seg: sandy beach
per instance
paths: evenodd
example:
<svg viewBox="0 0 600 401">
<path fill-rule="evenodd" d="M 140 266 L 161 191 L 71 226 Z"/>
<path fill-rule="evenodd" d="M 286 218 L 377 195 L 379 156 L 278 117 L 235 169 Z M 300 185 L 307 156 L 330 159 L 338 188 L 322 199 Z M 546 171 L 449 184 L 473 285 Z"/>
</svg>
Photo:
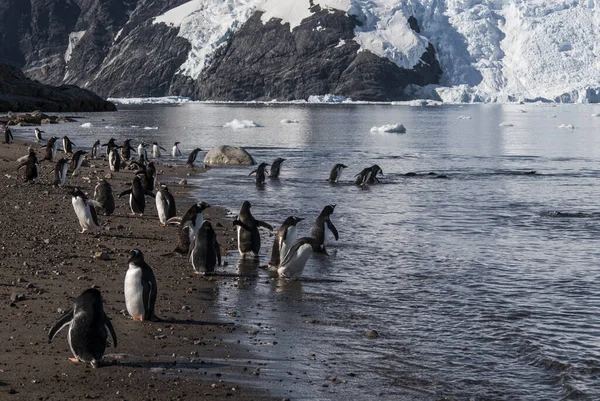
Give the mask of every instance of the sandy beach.
<svg viewBox="0 0 600 401">
<path fill-rule="evenodd" d="M 54 162 L 42 162 L 42 181 L 36 184 L 24 183 L 24 169 L 18 172 L 16 159 L 27 154 L 28 143 L 0 144 L 0 295 L 3 306 L 0 313 L 0 339 L 3 351 L 0 355 L 0 399 L 43 400 L 85 399 L 122 400 L 213 399 L 266 400 L 272 398 L 260 391 L 221 381 L 221 369 L 230 357 L 244 358 L 247 351 L 228 342 L 227 337 L 240 328 L 211 313 L 209 305 L 218 290 L 215 279 L 196 276 L 184 256 L 166 257 L 161 255 L 173 250 L 177 243 L 177 228 L 160 226 L 153 198 L 147 198 L 147 210 L 143 217 L 131 217 L 128 201 L 115 199 L 117 207 L 112 216 L 98 216 L 103 229 L 100 233 L 82 233 L 71 203 L 70 189 L 52 186 Z M 86 288 L 97 287 L 104 297 L 104 308 L 117 332 L 118 348 L 108 347 L 100 369 L 67 361 L 71 355 L 64 330 L 48 345 L 48 329 Z M 157 279 L 158 289 L 156 313 L 164 322 L 134 322 L 125 311 L 123 285 L 129 251 L 135 248 L 142 250 Z M 202 200 L 188 198 L 189 187 L 177 184 L 191 171 L 187 168 L 158 165 L 159 180 L 168 185 L 176 199 L 178 214 L 182 215 L 194 202 Z M 68 177 L 67 187 L 77 186 L 92 196 L 97 177 L 103 178 L 109 171 L 106 159 L 89 160 L 78 177 Z M 211 207 L 204 214 L 215 226 L 222 250 L 235 249 L 235 232 L 225 209 Z M 110 181 L 115 197 L 127 188 L 134 172 L 127 170 L 112 174 Z M 261 378 L 253 373 L 257 367 L 249 358 L 248 366 L 240 369 L 247 383 Z M 43 158 L 42 149 L 35 143 L 39 161 Z M 201 169 L 190 174 L 202 174 Z"/>
</svg>

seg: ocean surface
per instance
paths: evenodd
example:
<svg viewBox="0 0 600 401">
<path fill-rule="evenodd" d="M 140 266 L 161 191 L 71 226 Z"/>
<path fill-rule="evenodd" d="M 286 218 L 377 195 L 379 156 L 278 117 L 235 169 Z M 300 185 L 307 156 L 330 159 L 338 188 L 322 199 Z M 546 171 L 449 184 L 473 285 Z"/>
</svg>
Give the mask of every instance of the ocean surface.
<svg viewBox="0 0 600 401">
<path fill-rule="evenodd" d="M 284 157 L 280 179 L 257 189 L 250 167 L 212 169 L 195 180 L 197 199 L 228 208 L 234 217 L 244 200 L 250 200 L 254 216 L 277 227 L 291 214 L 307 219 L 298 225 L 299 236 L 309 235 L 312 224 L 324 205 L 337 204 L 331 219 L 341 236 L 329 246 L 329 256 L 318 255 L 308 261 L 302 282 L 269 279 L 266 272 L 251 263 L 239 261 L 237 252 L 227 255 L 224 271 L 249 277 L 217 279 L 218 291 L 206 307 L 242 328 L 232 340 L 253 351 L 262 364 L 260 383 L 276 395 L 292 399 L 371 400 L 600 400 L 600 116 L 600 105 L 484 105 L 424 107 L 381 105 L 278 105 L 186 104 L 121 106 L 118 113 L 81 114 L 78 123 L 44 126 L 47 135 L 67 135 L 81 148 L 109 138 L 157 141 L 168 150 L 178 140 L 185 155 L 196 146 L 206 150 L 221 144 L 245 146 L 258 162 Z M 375 163 L 384 170 L 379 184 L 363 187 L 353 185 L 354 174 Z M 336 162 L 348 165 L 339 184 L 327 183 L 329 172 Z M 371 133 L 372 127 L 402 123 L 407 133 Z M 260 264 L 267 264 L 273 238 L 264 230 Z M 262 127 L 235 129 L 222 127 L 234 119 L 255 121 Z M 33 138 L 33 129 L 15 129 L 16 136 Z M 223 377 L 244 382 L 244 375 Z M 376 330 L 378 338 L 366 336 L 369 330 Z M 232 366 L 248 362 L 230 360 Z M 281 123 L 286 118 L 298 123 Z"/>
</svg>

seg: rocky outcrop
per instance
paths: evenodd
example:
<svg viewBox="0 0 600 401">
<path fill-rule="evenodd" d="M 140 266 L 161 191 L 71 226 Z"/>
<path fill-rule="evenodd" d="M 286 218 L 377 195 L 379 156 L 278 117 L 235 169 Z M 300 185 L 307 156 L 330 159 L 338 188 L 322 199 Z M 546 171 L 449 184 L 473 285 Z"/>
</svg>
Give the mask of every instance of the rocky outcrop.
<svg viewBox="0 0 600 401">
<path fill-rule="evenodd" d="M 29 111 L 40 110 L 52 112 L 63 112 L 115 111 L 117 107 L 112 103 L 106 101 L 90 91 L 71 85 L 63 85 L 56 87 L 29 80 L 19 69 L 6 65 L 0 64 L 0 112 L 13 111 Z"/>
<path fill-rule="evenodd" d="M 208 165 L 254 165 L 256 163 L 252 156 L 243 148 L 235 147 L 227 145 L 222 145 L 213 148 L 207 153 L 204 159 L 204 163 Z"/>
</svg>

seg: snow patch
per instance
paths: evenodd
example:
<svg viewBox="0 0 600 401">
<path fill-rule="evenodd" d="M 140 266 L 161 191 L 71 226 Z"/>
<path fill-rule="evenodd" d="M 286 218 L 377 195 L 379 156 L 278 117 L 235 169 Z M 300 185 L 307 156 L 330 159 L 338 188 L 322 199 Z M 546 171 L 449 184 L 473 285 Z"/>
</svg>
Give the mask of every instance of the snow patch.
<svg viewBox="0 0 600 401">
<path fill-rule="evenodd" d="M 376 133 L 404 133 L 406 132 L 406 128 L 401 124 L 394 124 L 392 125 L 385 125 L 377 127 L 377 126 L 371 128 L 369 132 Z"/>
<path fill-rule="evenodd" d="M 261 127 L 261 125 L 251 120 L 241 120 L 235 119 L 225 124 L 224 125 L 225 128 L 240 129 L 245 128 L 250 128 Z"/>
<path fill-rule="evenodd" d="M 70 61 L 71 55 L 74 49 L 86 32 L 87 31 L 76 31 L 70 33 L 68 39 L 68 45 L 64 55 L 64 59 L 67 64 Z"/>
<path fill-rule="evenodd" d="M 280 121 L 280 123 L 285 124 L 292 124 L 299 123 L 299 121 L 298 120 L 290 119 L 284 119 Z"/>
<path fill-rule="evenodd" d="M 339 42 L 335 47 L 335 48 L 339 48 L 345 45 L 346 43 L 346 41 L 342 39 L 341 38 Z"/>
<path fill-rule="evenodd" d="M 89 123 L 84 123 L 80 126 L 83 128 L 89 128 L 93 127 L 92 123 L 91 123 L 87 122 Z"/>
</svg>

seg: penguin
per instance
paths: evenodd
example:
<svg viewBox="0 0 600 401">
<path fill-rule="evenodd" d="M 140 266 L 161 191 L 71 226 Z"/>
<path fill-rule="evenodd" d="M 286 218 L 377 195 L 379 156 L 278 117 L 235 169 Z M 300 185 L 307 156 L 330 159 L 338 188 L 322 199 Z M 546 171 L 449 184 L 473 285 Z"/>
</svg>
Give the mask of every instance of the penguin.
<svg viewBox="0 0 600 401">
<path fill-rule="evenodd" d="M 153 191 L 155 189 L 156 185 L 156 170 L 155 166 L 153 162 L 149 162 L 145 170 L 145 174 L 146 178 L 147 179 L 143 180 L 144 188 L 149 191 Z"/>
<path fill-rule="evenodd" d="M 86 290 L 79 296 L 75 300 L 73 305 L 51 328 L 48 335 L 48 341 L 50 344 L 53 339 L 64 327 L 69 326 L 68 335 L 68 342 L 72 353 L 75 358 L 69 359 L 74 362 L 79 362 L 90 363 L 94 368 L 98 367 L 106 348 L 109 333 L 112 338 L 113 344 L 116 349 L 117 345 L 117 337 L 110 320 L 104 311 L 103 306 L 101 293 L 96 289 L 92 288 Z"/>
<path fill-rule="evenodd" d="M 177 157 L 182 155 L 182 153 L 178 146 L 179 143 L 180 145 L 180 142 L 175 142 L 173 148 L 172 147 L 172 151 L 171 155 L 174 157 Z"/>
<path fill-rule="evenodd" d="M 134 217 L 137 214 L 143 215 L 145 208 L 146 201 L 145 200 L 145 196 L 149 196 L 155 199 L 155 194 L 151 192 L 144 189 L 140 175 L 136 175 L 133 179 L 132 183 L 131 188 L 121 193 L 118 198 L 120 199 L 126 195 L 130 195 L 129 200 L 131 210 Z"/>
<path fill-rule="evenodd" d="M 71 192 L 72 198 L 72 204 L 82 229 L 81 234 L 88 230 L 95 231 L 100 230 L 96 212 L 94 207 L 90 204 L 86 195 L 78 188 L 74 188 Z"/>
<path fill-rule="evenodd" d="M 286 256 L 282 260 L 277 268 L 277 272 L 280 277 L 287 278 L 294 280 L 299 280 L 301 277 L 306 263 L 313 252 L 320 252 L 320 244 L 315 238 L 309 237 L 304 237 L 295 241 L 290 248 Z"/>
<path fill-rule="evenodd" d="M 59 139 L 56 137 L 51 137 L 47 142 L 47 143 L 45 147 L 45 156 L 43 160 L 46 160 L 53 161 L 57 151 L 57 142 L 55 142 Z"/>
<path fill-rule="evenodd" d="M 114 146 L 110 148 L 108 156 L 109 166 L 110 171 L 115 172 L 119 172 L 121 167 L 121 156 L 119 155 L 118 148 Z"/>
<path fill-rule="evenodd" d="M 262 162 L 264 163 L 259 164 L 257 168 L 250 173 L 249 176 L 256 173 L 256 177 L 255 182 L 257 186 L 261 186 L 264 185 L 265 181 L 265 177 L 266 167 L 270 164 Z"/>
<path fill-rule="evenodd" d="M 190 245 L 194 240 L 197 233 L 203 222 L 203 211 L 211 206 L 207 203 L 203 201 L 191 206 L 182 218 L 175 217 L 167 220 L 167 224 L 176 223 L 180 223 L 180 228 L 178 234 L 178 244 L 174 251 L 168 254 L 162 256 L 168 256 L 176 253 L 177 254 L 188 255 Z"/>
<path fill-rule="evenodd" d="M 75 153 L 71 159 L 71 163 L 70 167 L 72 171 L 72 177 L 76 176 L 78 173 L 82 165 L 85 158 L 85 154 L 89 153 L 86 151 L 80 150 L 76 152 Z"/>
<path fill-rule="evenodd" d="M 276 158 L 271 165 L 271 167 L 269 177 L 272 179 L 279 179 L 279 177 L 281 165 L 286 159 L 282 158 Z"/>
<path fill-rule="evenodd" d="M 61 158 L 57 163 L 54 170 L 55 175 L 55 179 L 54 184 L 56 186 L 64 187 L 66 183 L 68 169 L 69 167 L 69 162 L 67 158 Z"/>
<path fill-rule="evenodd" d="M 337 163 L 339 164 L 335 164 L 333 168 L 331 169 L 330 174 L 328 181 L 332 183 L 337 183 L 339 179 L 340 179 L 343 172 L 343 169 L 347 168 L 347 166 L 341 163 Z"/>
<path fill-rule="evenodd" d="M 297 240 L 297 223 L 305 219 L 304 218 L 289 216 L 281 225 L 275 236 L 271 254 L 271 259 L 268 265 L 272 267 L 278 267 L 281 261 L 286 255 L 290 247 Z"/>
<path fill-rule="evenodd" d="M 35 152 L 31 147 L 29 150 L 29 154 L 26 160 L 20 164 L 17 170 L 18 172 L 21 168 L 25 167 L 25 182 L 36 182 L 39 177 L 39 167 L 37 157 Z"/>
<path fill-rule="evenodd" d="M 197 157 L 198 152 L 202 151 L 202 149 L 198 148 L 196 148 L 189 154 L 187 162 L 187 167 L 191 168 L 195 168 L 194 163 Z"/>
<path fill-rule="evenodd" d="M 63 152 L 66 154 L 72 154 L 72 147 L 76 147 L 76 146 L 67 136 L 63 136 Z"/>
<path fill-rule="evenodd" d="M 372 184 L 380 181 L 376 178 L 378 174 L 383 175 L 382 169 L 377 165 L 373 165 L 373 166 L 363 169 L 360 173 L 356 175 L 355 185 L 363 186 L 368 184 Z"/>
<path fill-rule="evenodd" d="M 332 233 L 336 241 L 340 238 L 337 229 L 333 224 L 330 219 L 330 215 L 334 212 L 335 206 L 337 205 L 333 204 L 325 206 L 316 220 L 312 228 L 311 234 L 313 238 L 317 240 L 319 247 L 318 251 L 322 253 L 326 253 L 325 245 L 329 238 Z"/>
<path fill-rule="evenodd" d="M 241 256 L 244 257 L 251 255 L 258 257 L 261 245 L 260 235 L 258 229 L 260 227 L 264 227 L 273 232 L 273 227 L 265 222 L 255 219 L 250 212 L 251 205 L 249 201 L 244 201 L 236 221 L 235 219 L 232 225 L 237 226 L 238 242 L 238 250 Z"/>
<path fill-rule="evenodd" d="M 123 161 L 128 161 L 131 157 L 131 151 L 135 152 L 135 149 L 131 146 L 130 141 L 131 143 L 131 139 L 127 139 L 126 141 L 125 139 L 121 148 L 121 156 Z"/>
<path fill-rule="evenodd" d="M 117 147 L 116 143 L 114 138 L 110 138 L 108 142 L 106 144 L 102 144 L 101 147 L 106 147 L 106 155 L 108 158 L 111 149 L 114 147 Z"/>
<path fill-rule="evenodd" d="M 204 221 L 196 234 L 193 246 L 190 250 L 188 258 L 196 274 L 206 274 L 214 271 L 216 265 L 221 266 L 221 256 L 219 243 L 218 243 L 216 234 L 210 222 Z"/>
<path fill-rule="evenodd" d="M 159 184 L 157 193 L 155 198 L 157 211 L 159 218 L 160 223 L 164 226 L 166 226 L 169 219 L 176 216 L 176 208 L 175 201 L 171 193 L 166 185 Z"/>
<path fill-rule="evenodd" d="M 147 159 L 146 157 L 143 153 L 139 155 L 138 154 L 138 159 L 135 163 L 138 165 L 144 166 L 145 167 L 147 163 Z"/>
<path fill-rule="evenodd" d="M 97 159 L 99 156 L 100 141 L 98 140 L 96 140 L 93 144 L 91 150 L 91 158 L 93 159 Z"/>
<path fill-rule="evenodd" d="M 103 212 L 103 214 L 107 216 L 112 214 L 115 209 L 115 203 L 111 185 L 107 180 L 101 180 L 96 186 L 94 190 L 94 198 L 98 205 L 97 205 Z"/>
<path fill-rule="evenodd" d="M 166 149 L 162 148 L 164 147 L 159 146 L 157 142 L 153 142 L 153 144 L 152 153 L 154 158 L 159 158 L 161 157 L 161 153 L 160 151 L 161 149 L 166 152 Z"/>
<path fill-rule="evenodd" d="M 147 153 L 146 149 L 147 145 L 146 143 L 142 141 L 138 146 L 137 150 L 138 156 L 141 162 L 143 160 L 143 165 L 148 159 Z M 142 158 L 143 155 L 143 159 Z"/>
<path fill-rule="evenodd" d="M 9 144 L 13 142 L 14 140 L 14 138 L 12 134 L 12 132 L 9 128 L 7 123 L 4 127 L 4 142 L 5 144 Z"/>
<path fill-rule="evenodd" d="M 157 285 L 155 276 L 151 267 L 146 263 L 142 252 L 138 249 L 134 249 L 129 252 L 130 256 L 128 260 L 129 265 L 124 282 L 124 289 L 126 308 L 132 319 L 138 321 L 151 320 L 156 321 L 161 319 L 156 318 L 154 311 L 157 295 Z"/>
<path fill-rule="evenodd" d="M 38 142 L 43 141 L 42 135 L 40 134 L 45 133 L 45 131 L 41 131 L 37 126 L 34 131 L 36 140 Z"/>
</svg>

